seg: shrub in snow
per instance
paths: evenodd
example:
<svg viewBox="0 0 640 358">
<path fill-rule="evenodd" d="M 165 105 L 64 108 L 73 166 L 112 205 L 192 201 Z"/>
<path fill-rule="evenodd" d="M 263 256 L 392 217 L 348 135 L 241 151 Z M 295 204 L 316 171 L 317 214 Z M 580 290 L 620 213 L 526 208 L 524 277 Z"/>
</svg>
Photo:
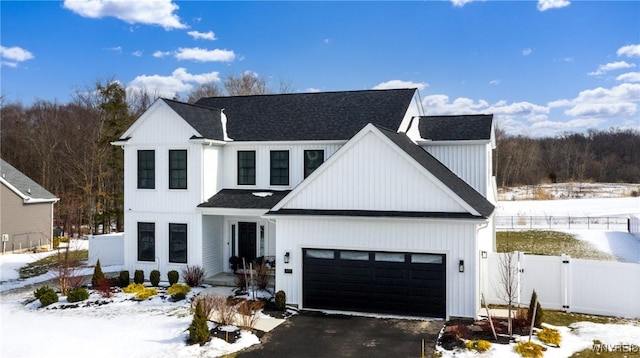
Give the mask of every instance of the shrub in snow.
<svg viewBox="0 0 640 358">
<path fill-rule="evenodd" d="M 537 336 L 540 341 L 548 345 L 554 345 L 559 347 L 562 339 L 559 331 L 557 330 L 546 327 L 541 330 L 537 332 Z"/>
<path fill-rule="evenodd" d="M 34 291 L 34 296 L 36 299 L 40 299 L 40 297 L 44 294 L 49 291 L 53 291 L 55 294 L 55 291 L 46 285 L 39 288 Z"/>
<path fill-rule="evenodd" d="M 78 288 L 69 289 L 67 292 L 67 301 L 71 303 L 86 300 L 89 298 L 89 293 L 86 288 L 82 287 L 78 287 Z"/>
<path fill-rule="evenodd" d="M 182 275 L 186 283 L 191 287 L 195 287 L 201 285 L 203 281 L 205 275 L 205 271 L 202 267 L 197 265 L 187 266 L 182 269 Z"/>
<path fill-rule="evenodd" d="M 125 271 L 120 271 L 118 279 L 118 286 L 123 288 L 129 285 L 130 283 L 130 276 L 129 271 L 123 270 Z"/>
<path fill-rule="evenodd" d="M 157 295 L 157 289 L 153 288 L 146 288 L 143 284 L 131 283 L 127 287 L 123 288 L 123 292 L 135 294 L 135 298 L 138 300 L 145 300 L 152 296 Z"/>
<path fill-rule="evenodd" d="M 179 275 L 178 271 L 174 270 L 170 270 L 167 275 L 169 284 L 172 285 L 177 283 L 179 279 Z"/>
<path fill-rule="evenodd" d="M 198 344 L 202 345 L 208 341 L 210 337 L 210 333 L 207 322 L 207 319 L 203 312 L 200 301 L 196 306 L 196 310 L 192 322 L 189 327 L 189 339 L 190 343 L 194 344 Z"/>
<path fill-rule="evenodd" d="M 142 270 L 135 270 L 134 275 L 134 283 L 139 284 L 145 283 L 144 282 L 144 271 Z"/>
<path fill-rule="evenodd" d="M 527 314 L 527 319 L 529 323 L 533 322 L 535 327 L 541 327 L 542 322 L 544 313 L 542 308 L 537 298 L 537 294 L 535 290 L 533 290 Z M 533 317 L 534 311 L 535 306 L 535 317 Z"/>
<path fill-rule="evenodd" d="M 265 303 L 263 301 L 249 300 L 245 300 L 239 304 L 237 309 L 241 319 L 241 326 L 249 329 L 253 329 L 257 321 L 258 317 L 257 313 L 263 308 Z"/>
<path fill-rule="evenodd" d="M 44 307 L 56 302 L 58 302 L 59 299 L 57 293 L 52 289 L 47 287 L 46 289 L 39 293 L 39 298 L 38 298 L 42 306 Z"/>
<path fill-rule="evenodd" d="M 183 284 L 176 283 L 172 285 L 167 289 L 167 293 L 171 295 L 178 294 L 176 293 L 181 293 L 185 294 L 189 292 L 190 292 L 191 288 L 188 286 Z"/>
<path fill-rule="evenodd" d="M 481 353 L 487 351 L 491 348 L 491 344 L 489 341 L 483 340 L 470 340 L 465 343 L 465 348 L 469 350 L 474 350 Z"/>
<path fill-rule="evenodd" d="M 515 347 L 515 351 L 523 357 L 528 358 L 543 358 L 543 350 L 541 346 L 533 342 L 528 341 L 526 342 L 521 342 L 517 343 Z"/>
<path fill-rule="evenodd" d="M 152 270 L 150 273 L 150 281 L 152 285 L 152 286 L 156 287 L 159 285 L 160 279 L 160 271 L 156 270 Z"/>
<path fill-rule="evenodd" d="M 280 311 L 284 311 L 286 308 L 286 293 L 281 290 L 275 293 L 275 305 L 276 309 Z"/>
<path fill-rule="evenodd" d="M 100 281 L 105 279 L 105 276 L 101 268 L 100 260 L 98 259 L 95 267 L 91 281 L 92 287 L 97 287 Z"/>
</svg>

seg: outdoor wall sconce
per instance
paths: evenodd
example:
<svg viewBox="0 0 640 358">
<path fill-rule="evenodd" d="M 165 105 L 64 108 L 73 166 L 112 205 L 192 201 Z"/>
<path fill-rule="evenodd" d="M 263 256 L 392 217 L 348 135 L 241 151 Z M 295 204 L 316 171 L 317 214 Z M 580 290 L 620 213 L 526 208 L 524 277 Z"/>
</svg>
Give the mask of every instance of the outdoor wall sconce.
<svg viewBox="0 0 640 358">
<path fill-rule="evenodd" d="M 462 272 L 460 273 L 464 272 L 464 260 L 459 260 L 459 272 Z"/>
<path fill-rule="evenodd" d="M 284 263 L 287 264 L 290 262 L 290 253 L 288 252 L 286 252 L 284 256 Z"/>
<path fill-rule="evenodd" d="M 481 251 L 481 257 L 484 259 L 488 258 L 487 257 L 487 251 Z"/>
</svg>

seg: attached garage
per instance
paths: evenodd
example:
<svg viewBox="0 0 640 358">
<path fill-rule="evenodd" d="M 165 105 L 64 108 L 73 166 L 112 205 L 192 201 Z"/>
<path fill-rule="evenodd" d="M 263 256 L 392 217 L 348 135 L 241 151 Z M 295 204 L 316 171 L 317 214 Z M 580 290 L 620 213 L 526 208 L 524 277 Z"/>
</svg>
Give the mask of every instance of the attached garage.
<svg viewBox="0 0 640 358">
<path fill-rule="evenodd" d="M 400 252 L 381 252 L 317 249 L 303 249 L 303 306 L 307 308 L 406 315 L 444 318 L 446 314 L 446 256 L 441 254 L 408 253 Z"/>
</svg>

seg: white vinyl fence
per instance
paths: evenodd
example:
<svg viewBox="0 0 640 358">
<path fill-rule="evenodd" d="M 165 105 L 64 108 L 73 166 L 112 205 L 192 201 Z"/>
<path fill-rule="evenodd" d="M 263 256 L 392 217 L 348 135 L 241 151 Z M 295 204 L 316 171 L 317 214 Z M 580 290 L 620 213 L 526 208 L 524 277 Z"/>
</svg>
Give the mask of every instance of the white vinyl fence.
<svg viewBox="0 0 640 358">
<path fill-rule="evenodd" d="M 536 290 L 540 302 L 543 308 L 556 309 L 571 312 L 632 318 L 640 318 L 640 264 L 577 259 L 566 256 L 551 256 L 525 255 L 516 251 L 513 262 L 518 286 L 519 298 L 515 300 L 528 307 L 532 291 Z M 504 266 L 501 260 L 502 253 L 489 253 L 486 259 L 481 259 L 481 290 L 488 304 L 505 304 L 500 274 Z"/>
<path fill-rule="evenodd" d="M 630 217 L 629 222 L 629 232 L 637 236 L 640 236 L 640 216 L 635 215 Z"/>
<path fill-rule="evenodd" d="M 95 235 L 89 236 L 88 261 L 88 265 L 95 265 L 99 258 L 102 267 L 106 266 L 119 265 L 124 264 L 124 233 L 114 233 L 116 234 Z"/>
</svg>

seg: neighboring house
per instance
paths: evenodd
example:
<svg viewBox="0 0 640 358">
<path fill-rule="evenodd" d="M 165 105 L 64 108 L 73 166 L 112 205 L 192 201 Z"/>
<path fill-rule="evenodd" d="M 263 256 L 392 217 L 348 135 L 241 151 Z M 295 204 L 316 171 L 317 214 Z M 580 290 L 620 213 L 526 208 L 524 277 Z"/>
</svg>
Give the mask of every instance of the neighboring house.
<svg viewBox="0 0 640 358">
<path fill-rule="evenodd" d="M 0 158 L 0 207 L 0 232 L 3 238 L 2 252 L 28 250 L 33 250 L 42 246 L 52 248 L 53 214 L 53 206 L 59 199 L 28 177 Z"/>
<path fill-rule="evenodd" d="M 276 258 L 276 290 L 285 290 L 288 302 L 305 308 L 404 314 L 437 317 L 475 317 L 480 301 L 479 260 L 482 251 L 495 251 L 493 219 L 495 191 L 491 160 L 494 143 L 492 115 L 444 117 L 422 117 L 415 89 L 402 89 L 204 98 L 192 105 L 164 99 L 157 100 L 114 144 L 125 148 L 125 267 L 131 270 L 179 270 L 188 264 L 203 266 L 209 275 L 230 271 L 229 258 L 235 256 L 251 261 L 258 257 Z"/>
</svg>

